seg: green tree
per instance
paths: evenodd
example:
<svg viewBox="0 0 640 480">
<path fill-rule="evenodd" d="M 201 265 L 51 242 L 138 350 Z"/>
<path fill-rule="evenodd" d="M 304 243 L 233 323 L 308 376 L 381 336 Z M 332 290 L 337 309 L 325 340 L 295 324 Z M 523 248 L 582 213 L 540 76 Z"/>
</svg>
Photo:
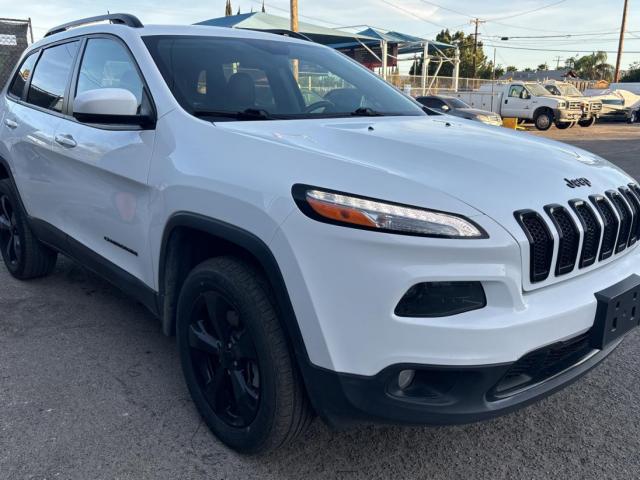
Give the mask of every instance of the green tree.
<svg viewBox="0 0 640 480">
<path fill-rule="evenodd" d="M 598 80 L 602 79 L 610 81 L 613 79 L 614 71 L 614 67 L 607 63 L 607 53 L 600 51 L 575 59 L 573 68 L 581 78 L 588 80 Z"/>
<path fill-rule="evenodd" d="M 518 70 L 519 69 L 515 66 L 511 65 L 512 66 L 507 66 L 506 71 L 508 73 L 517 72 Z"/>
<path fill-rule="evenodd" d="M 458 31 L 452 34 L 448 29 L 444 29 L 436 37 L 436 41 L 452 45 L 457 44 L 460 51 L 460 77 L 465 78 L 473 78 L 473 61 L 474 39 L 473 35 L 465 35 L 463 31 Z M 476 59 L 477 77 L 482 78 L 491 78 L 492 72 L 492 67 L 487 69 L 487 58 L 483 50 L 482 43 L 479 41 L 476 53 Z M 438 73 L 439 76 L 453 76 L 453 65 L 449 62 L 444 62 Z M 410 74 L 415 75 L 420 75 L 422 70 L 423 55 L 415 61 L 410 70 Z M 435 75 L 438 65 L 438 61 L 431 61 L 429 64 L 429 70 L 428 74 L 431 76 Z M 455 49 L 451 48 L 440 49 L 449 58 L 453 58 L 455 54 Z"/>
<path fill-rule="evenodd" d="M 544 63 L 537 66 L 537 70 L 542 71 L 548 71 L 549 69 L 549 67 L 547 63 Z"/>
<path fill-rule="evenodd" d="M 640 82 L 640 62 L 634 62 L 630 67 L 626 74 L 622 77 L 621 82 Z"/>
</svg>

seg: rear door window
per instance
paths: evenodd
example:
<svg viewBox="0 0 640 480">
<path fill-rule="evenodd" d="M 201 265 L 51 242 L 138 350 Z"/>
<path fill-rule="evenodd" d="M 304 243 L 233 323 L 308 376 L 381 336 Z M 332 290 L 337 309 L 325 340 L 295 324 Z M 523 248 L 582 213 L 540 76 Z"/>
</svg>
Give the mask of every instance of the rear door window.
<svg viewBox="0 0 640 480">
<path fill-rule="evenodd" d="M 64 100 L 67 87 L 73 66 L 74 59 L 78 50 L 79 42 L 75 41 L 48 48 L 44 50 L 35 68 L 27 96 L 27 102 L 36 106 L 57 112 L 61 112 L 63 107 Z"/>
<path fill-rule="evenodd" d="M 11 85 L 9 89 L 9 94 L 21 99 L 24 92 L 24 88 L 30 77 L 33 72 L 33 68 L 39 54 L 35 53 L 30 55 L 25 59 L 13 78 Z"/>
</svg>

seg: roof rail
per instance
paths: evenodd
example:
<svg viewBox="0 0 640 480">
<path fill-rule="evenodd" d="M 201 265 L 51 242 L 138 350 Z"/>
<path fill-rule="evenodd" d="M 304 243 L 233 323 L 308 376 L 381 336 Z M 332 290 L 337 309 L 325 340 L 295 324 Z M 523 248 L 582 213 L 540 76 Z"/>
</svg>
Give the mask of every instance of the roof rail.
<svg viewBox="0 0 640 480">
<path fill-rule="evenodd" d="M 257 31 L 268 33 L 285 36 L 299 39 L 311 42 L 315 42 L 309 37 L 299 32 L 295 32 L 291 30 L 283 29 L 255 29 Z"/>
<path fill-rule="evenodd" d="M 54 27 L 47 32 L 43 37 L 47 37 L 54 34 L 63 32 L 71 28 L 98 22 L 103 21 L 108 21 L 114 24 L 120 24 L 135 28 L 141 28 L 144 26 L 138 18 L 130 14 L 116 13 L 85 18 Z"/>
</svg>

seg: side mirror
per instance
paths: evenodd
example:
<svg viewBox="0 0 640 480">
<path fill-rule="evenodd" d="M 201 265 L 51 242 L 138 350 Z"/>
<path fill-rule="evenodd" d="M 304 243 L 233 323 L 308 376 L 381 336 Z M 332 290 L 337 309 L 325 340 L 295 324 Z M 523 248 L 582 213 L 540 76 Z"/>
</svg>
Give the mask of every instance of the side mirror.
<svg viewBox="0 0 640 480">
<path fill-rule="evenodd" d="M 447 105 L 443 105 L 441 108 L 442 111 L 447 112 L 451 110 L 449 106 Z"/>
<path fill-rule="evenodd" d="M 137 114 L 138 106 L 138 102 L 135 96 L 129 90 L 118 88 L 105 88 L 86 91 L 76 95 L 73 106 L 73 116 L 80 121 L 86 123 L 129 125 L 136 125 L 143 126 L 148 125 L 151 121 L 150 116 Z"/>
</svg>

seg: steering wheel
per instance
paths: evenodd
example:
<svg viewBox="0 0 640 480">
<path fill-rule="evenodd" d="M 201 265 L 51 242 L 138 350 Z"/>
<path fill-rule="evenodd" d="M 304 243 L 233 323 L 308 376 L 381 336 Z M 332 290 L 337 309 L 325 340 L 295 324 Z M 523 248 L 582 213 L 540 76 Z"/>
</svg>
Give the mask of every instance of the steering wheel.
<svg viewBox="0 0 640 480">
<path fill-rule="evenodd" d="M 329 108 L 334 106 L 335 105 L 331 102 L 326 100 L 323 100 L 312 103 L 304 109 L 304 113 L 310 113 L 321 108 Z"/>
</svg>

